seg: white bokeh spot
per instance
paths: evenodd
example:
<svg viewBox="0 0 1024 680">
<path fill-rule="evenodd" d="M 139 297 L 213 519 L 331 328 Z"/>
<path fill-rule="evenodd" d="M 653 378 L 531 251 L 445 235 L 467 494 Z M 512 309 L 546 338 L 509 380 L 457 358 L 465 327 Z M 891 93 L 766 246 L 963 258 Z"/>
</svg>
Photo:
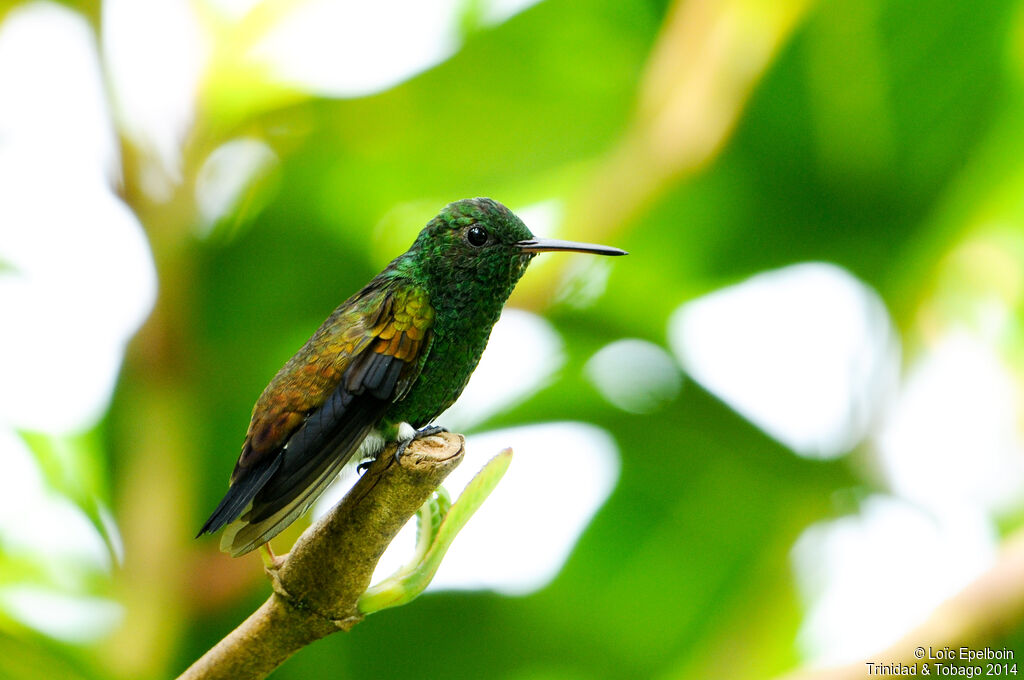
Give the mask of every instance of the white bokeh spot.
<svg viewBox="0 0 1024 680">
<path fill-rule="evenodd" d="M 670 344 L 689 375 L 761 429 L 798 453 L 819 457 L 837 456 L 851 449 L 870 431 L 898 383 L 899 344 L 886 310 L 878 295 L 843 269 L 826 263 L 807 263 L 766 272 L 683 305 L 669 320 Z"/>
<path fill-rule="evenodd" d="M 908 502 L 885 496 L 871 496 L 862 503 L 859 514 L 817 523 L 805 530 L 793 548 L 792 555 L 798 586 L 808 609 L 797 642 L 806 661 L 820 666 L 856 662 L 893 644 L 914 626 L 921 624 L 938 605 L 962 589 L 994 562 L 999 538 L 986 517 L 979 512 L 957 511 L 938 514 L 923 511 Z"/>
<path fill-rule="evenodd" d="M 682 377 L 676 362 L 664 349 L 650 342 L 634 338 L 615 341 L 602 348 L 589 359 L 583 371 L 605 399 L 622 410 L 633 413 L 648 413 L 656 410 L 677 397 L 682 386 Z"/>
<path fill-rule="evenodd" d="M 34 2 L 12 9 L 0 26 L 0 132 L 0 163 L 6 154 L 46 156 L 38 161 L 39 166 L 68 166 L 100 173 L 108 180 L 120 179 L 120 165 L 116 137 L 104 91 L 103 79 L 95 40 L 88 22 L 75 12 L 50 2 Z M 11 229 L 17 224 L 4 221 L 5 228 Z"/>
<path fill-rule="evenodd" d="M 334 0 L 310 0 L 297 6 L 253 51 L 252 58 L 269 66 L 279 80 L 325 96 L 342 97 L 364 96 L 387 89 L 446 60 L 461 47 L 460 20 L 466 4 L 458 0 L 426 0 L 415 2 L 400 0 L 381 0 L 377 2 L 338 2 Z M 482 20 L 489 25 L 499 23 L 532 5 L 539 0 L 492 0 L 482 3 Z"/>
<path fill-rule="evenodd" d="M 925 507 L 941 511 L 966 506 L 992 514 L 1019 508 L 1024 490 L 1024 448 L 1020 436 L 1021 398 L 1017 381 L 991 344 L 967 332 L 954 330 L 942 338 L 912 365 L 896 402 L 877 439 L 880 464 L 893 491 Z"/>
<path fill-rule="evenodd" d="M 5 501 L 0 507 L 0 538 L 7 554 L 24 556 L 44 555 L 55 564 L 62 562 L 73 563 L 75 570 L 105 572 L 111 568 L 110 554 L 102 537 L 81 510 L 65 497 L 49 489 L 32 454 L 22 440 L 10 430 L 0 429 L 0 450 L 4 463 L 4 474 L 0 476 L 0 495 Z"/>
<path fill-rule="evenodd" d="M 210 153 L 197 174 L 195 190 L 196 205 L 201 219 L 201 227 L 205 234 L 219 220 L 230 214 L 236 207 L 247 189 L 257 180 L 278 164 L 278 157 L 264 141 L 251 138 L 240 138 L 226 142 Z"/>
<path fill-rule="evenodd" d="M 106 598 L 66 594 L 28 585 L 0 587 L 0 606 L 9 614 L 26 625 L 64 642 L 82 644 L 98 641 L 110 633 L 123 617 L 123 606 Z"/>
<path fill-rule="evenodd" d="M 17 227 L 0 231 L 0 258 L 13 269 L 0 275 L 0 307 L 5 319 L 5 331 L 0 337 L 0 374 L 4 375 L 4 388 L 0 393 L 0 421 L 28 429 L 50 432 L 68 432 L 90 427 L 107 408 L 126 344 L 151 309 L 156 295 L 155 271 L 147 241 L 134 214 L 111 192 L 102 177 L 35 166 L 32 155 L 17 156 L 0 152 L 0 223 Z M 53 400 L 54 386 L 60 385 L 60 400 Z M 52 199 L 57 191 L 61 200 Z"/>
<path fill-rule="evenodd" d="M 143 188 L 153 200 L 167 200 L 182 177 L 182 145 L 194 119 L 199 87 L 211 49 L 192 4 L 178 0 L 105 0 L 102 4 L 102 39 L 105 61 L 120 129 L 144 152 L 141 156 L 140 181 Z"/>
<path fill-rule="evenodd" d="M 454 501 L 488 459 L 507 447 L 513 448 L 514 458 L 500 483 L 455 539 L 427 591 L 488 589 L 509 595 L 525 595 L 544 587 L 558 574 L 586 526 L 614 489 L 620 470 L 619 450 L 605 430 L 583 423 L 560 422 L 498 430 L 467 437 L 465 461 L 444 482 Z M 405 527 L 383 556 L 375 572 L 374 583 L 388 576 L 409 560 L 415 540 L 415 521 Z"/>
</svg>

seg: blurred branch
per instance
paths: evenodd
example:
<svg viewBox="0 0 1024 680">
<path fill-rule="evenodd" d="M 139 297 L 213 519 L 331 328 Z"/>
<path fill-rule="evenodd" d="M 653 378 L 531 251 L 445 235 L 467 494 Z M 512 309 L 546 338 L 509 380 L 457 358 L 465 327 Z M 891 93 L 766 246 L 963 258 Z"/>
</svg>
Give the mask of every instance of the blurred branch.
<svg viewBox="0 0 1024 680">
<path fill-rule="evenodd" d="M 377 561 L 398 532 L 431 496 L 443 480 L 463 460 L 464 440 L 461 435 L 447 433 L 413 442 L 397 464 L 390 447 L 383 452 L 343 500 L 322 519 L 302 535 L 290 553 L 282 559 L 281 566 L 270 571 L 275 591 L 256 612 L 185 671 L 178 680 L 217 679 L 245 680 L 265 677 L 298 649 L 339 630 L 347 631 L 364 618 L 358 602 L 369 585 Z"/>
<path fill-rule="evenodd" d="M 638 91 L 633 119 L 621 141 L 599 165 L 593 177 L 570 199 L 565 220 L 565 237 L 614 242 L 616 234 L 660 197 L 667 187 L 696 172 L 714 159 L 731 135 L 753 91 L 780 51 L 814 5 L 816 0 L 677 0 L 670 8 L 647 63 Z M 537 308 L 551 297 L 549 277 L 528 277 L 519 284 L 514 299 L 517 305 Z M 571 272 L 570 258 L 560 258 L 555 267 Z"/>
<path fill-rule="evenodd" d="M 915 650 L 949 646 L 955 650 L 964 645 L 977 648 L 1011 630 L 1024 618 L 1024 531 L 1018 531 L 1005 542 L 996 564 L 964 589 L 935 609 L 925 622 L 888 648 L 861 661 L 838 667 L 796 671 L 777 680 L 859 680 L 866 676 L 866 663 L 915 665 L 935 662 L 915 656 Z M 943 667 L 951 662 L 942 660 Z"/>
</svg>

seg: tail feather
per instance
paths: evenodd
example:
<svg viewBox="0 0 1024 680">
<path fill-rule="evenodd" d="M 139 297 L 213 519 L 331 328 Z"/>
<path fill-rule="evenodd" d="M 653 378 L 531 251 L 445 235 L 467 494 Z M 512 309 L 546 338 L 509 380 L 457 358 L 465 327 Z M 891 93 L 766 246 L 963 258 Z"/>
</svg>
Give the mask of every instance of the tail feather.
<svg viewBox="0 0 1024 680">
<path fill-rule="evenodd" d="M 235 557 L 245 554 L 264 544 L 302 515 L 333 481 L 343 465 L 331 465 L 322 475 L 299 496 L 293 499 L 271 514 L 258 519 L 254 519 L 252 506 L 235 521 L 228 526 L 222 535 L 220 544 L 221 550 Z"/>
<path fill-rule="evenodd" d="M 253 498 L 253 507 L 246 520 L 252 523 L 261 522 L 298 499 L 306 496 L 328 470 L 333 470 L 332 478 L 355 453 L 383 415 L 388 403 L 362 395 L 354 399 L 340 389 L 323 407 L 309 417 L 292 437 L 279 457 L 281 462 L 277 470 Z"/>
<path fill-rule="evenodd" d="M 233 483 L 224 497 L 200 530 L 196 537 L 209 533 L 213 533 L 238 518 L 279 468 L 281 463 L 281 456 L 275 456 L 266 459 L 247 471 L 247 473 Z"/>
</svg>

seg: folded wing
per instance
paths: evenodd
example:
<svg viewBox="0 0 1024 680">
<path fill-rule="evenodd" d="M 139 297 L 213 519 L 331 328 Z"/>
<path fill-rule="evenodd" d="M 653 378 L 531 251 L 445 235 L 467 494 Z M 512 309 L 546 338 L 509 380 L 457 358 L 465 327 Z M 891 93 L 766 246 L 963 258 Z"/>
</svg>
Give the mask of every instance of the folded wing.
<svg viewBox="0 0 1024 680">
<path fill-rule="evenodd" d="M 310 340 L 275 377 L 257 403 L 243 449 L 233 473 L 230 489 L 199 533 L 211 533 L 228 524 L 220 546 L 235 556 L 251 551 L 287 527 L 313 503 L 376 428 L 390 404 L 404 396 L 418 377 L 429 346 L 433 313 L 425 292 L 394 279 L 373 282 L 338 308 Z"/>
</svg>

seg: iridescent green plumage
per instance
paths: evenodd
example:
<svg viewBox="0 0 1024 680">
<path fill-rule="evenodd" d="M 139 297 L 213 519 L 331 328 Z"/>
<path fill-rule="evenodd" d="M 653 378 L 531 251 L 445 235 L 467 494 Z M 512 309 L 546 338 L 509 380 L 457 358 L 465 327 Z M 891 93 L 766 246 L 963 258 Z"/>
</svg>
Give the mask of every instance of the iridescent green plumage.
<svg viewBox="0 0 1024 680">
<path fill-rule="evenodd" d="M 230 523 L 221 546 L 235 556 L 253 550 L 289 525 L 318 497 L 345 463 L 357 453 L 376 455 L 388 439 L 394 440 L 406 423 L 417 429 L 427 425 L 458 398 L 478 362 L 503 305 L 535 253 L 550 250 L 572 250 L 612 255 L 625 254 L 617 249 L 565 242 L 536 240 L 524 224 L 502 204 L 483 198 L 452 202 L 424 228 L 408 251 L 395 259 L 366 286 L 339 306 L 299 351 L 279 371 L 257 401 L 242 451 L 231 477 L 231 488 L 199 533 L 213 532 Z"/>
</svg>

